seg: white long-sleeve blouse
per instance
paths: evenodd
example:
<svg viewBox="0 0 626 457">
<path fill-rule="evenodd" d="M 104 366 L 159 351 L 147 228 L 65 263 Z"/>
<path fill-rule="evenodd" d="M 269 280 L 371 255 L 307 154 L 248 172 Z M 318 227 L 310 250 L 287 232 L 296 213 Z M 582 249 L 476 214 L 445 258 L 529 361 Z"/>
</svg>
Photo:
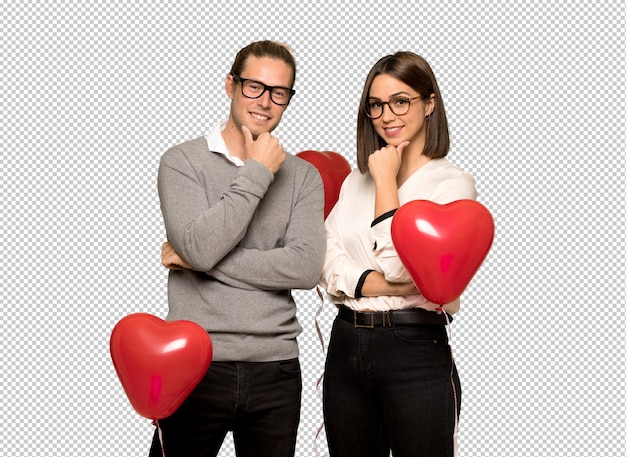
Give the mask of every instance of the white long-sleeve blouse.
<svg viewBox="0 0 626 457">
<path fill-rule="evenodd" d="M 343 183 L 338 201 L 326 219 L 327 245 L 326 257 L 320 284 L 326 291 L 332 303 L 342 303 L 351 309 L 381 311 L 414 308 L 418 307 L 433 311 L 441 306 L 428 301 L 423 295 L 362 297 L 361 289 L 368 273 L 372 270 L 380 272 L 390 282 L 407 283 L 413 280 L 399 258 L 392 241 L 391 232 L 391 223 L 394 211 L 374 219 L 376 187 L 369 173 L 363 174 L 355 169 Z M 474 177 L 444 158 L 431 160 L 411 175 L 398 191 L 400 205 L 413 200 L 428 200 L 441 204 L 463 199 L 477 199 Z M 447 313 L 454 314 L 459 310 L 460 302 L 459 298 L 443 307 Z"/>
</svg>

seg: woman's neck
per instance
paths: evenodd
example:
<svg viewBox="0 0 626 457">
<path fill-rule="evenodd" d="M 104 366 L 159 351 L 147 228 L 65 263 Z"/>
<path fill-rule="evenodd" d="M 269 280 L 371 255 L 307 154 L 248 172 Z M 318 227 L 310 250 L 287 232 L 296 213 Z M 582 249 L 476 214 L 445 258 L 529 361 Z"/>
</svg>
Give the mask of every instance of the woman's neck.
<svg viewBox="0 0 626 457">
<path fill-rule="evenodd" d="M 410 144 L 403 152 L 401 165 L 397 177 L 398 188 L 414 173 L 425 165 L 432 159 L 422 154 L 423 148 L 423 144 L 418 148 L 412 148 Z"/>
</svg>

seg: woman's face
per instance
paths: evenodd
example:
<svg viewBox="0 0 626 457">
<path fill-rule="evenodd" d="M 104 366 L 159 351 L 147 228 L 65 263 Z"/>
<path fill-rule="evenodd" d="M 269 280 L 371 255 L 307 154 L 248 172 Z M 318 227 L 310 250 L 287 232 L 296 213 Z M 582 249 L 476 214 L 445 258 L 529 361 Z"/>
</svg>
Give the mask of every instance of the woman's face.
<svg viewBox="0 0 626 457">
<path fill-rule="evenodd" d="M 377 114 L 382 107 L 382 114 L 377 118 L 371 120 L 375 130 L 387 144 L 397 146 L 407 140 L 413 145 L 419 144 L 424 145 L 426 132 L 426 123 L 425 116 L 429 115 L 434 108 L 434 95 L 429 99 L 425 101 L 421 98 L 422 94 L 417 93 L 414 89 L 389 74 L 382 74 L 375 77 L 370 87 L 368 103 L 371 111 Z M 406 110 L 408 103 L 408 111 L 404 114 L 395 114 L 393 110 L 400 112 Z"/>
</svg>

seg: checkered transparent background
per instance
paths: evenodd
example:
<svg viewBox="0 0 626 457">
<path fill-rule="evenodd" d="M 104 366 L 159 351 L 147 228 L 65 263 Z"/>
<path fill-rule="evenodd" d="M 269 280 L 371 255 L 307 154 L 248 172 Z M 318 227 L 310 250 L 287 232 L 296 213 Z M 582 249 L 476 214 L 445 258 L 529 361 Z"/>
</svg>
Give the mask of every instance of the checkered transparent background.
<svg viewBox="0 0 626 457">
<path fill-rule="evenodd" d="M 237 50 L 253 40 L 271 38 L 291 44 L 298 64 L 297 94 L 276 134 L 292 154 L 305 149 L 332 150 L 345 155 L 355 166 L 354 143 L 357 104 L 366 73 L 378 58 L 398 50 L 414 50 L 429 59 L 439 80 L 450 121 L 452 140 L 451 160 L 475 175 L 482 203 L 491 210 L 497 226 L 492 250 L 462 298 L 462 309 L 452 327 L 452 343 L 464 390 L 459 440 L 461 456 L 622 456 L 624 452 L 624 303 L 625 130 L 626 100 L 623 90 L 626 10 L 621 1 L 573 2 L 369 2 L 315 2 L 298 6 L 290 2 L 114 2 L 4 2 L 0 8 L 1 138 L 0 224 L 2 321 L 0 399 L 2 418 L 0 456 L 146 456 L 154 427 L 132 409 L 115 374 L 107 346 L 113 325 L 128 313 L 147 312 L 163 317 L 166 312 L 166 272 L 160 265 L 160 244 L 165 239 L 156 190 L 157 161 L 167 147 L 203 134 L 228 112 L 222 83 Z M 315 311 L 321 303 L 314 290 L 296 292 L 304 332 L 300 338 L 305 384 L 297 456 L 327 455 L 324 439 L 313 440 L 322 420 L 320 396 L 314 384 L 322 372 L 324 354 L 315 329 Z M 318 320 L 326 343 L 333 313 L 327 303 Z M 235 456 L 230 439 L 219 456 Z"/>
</svg>

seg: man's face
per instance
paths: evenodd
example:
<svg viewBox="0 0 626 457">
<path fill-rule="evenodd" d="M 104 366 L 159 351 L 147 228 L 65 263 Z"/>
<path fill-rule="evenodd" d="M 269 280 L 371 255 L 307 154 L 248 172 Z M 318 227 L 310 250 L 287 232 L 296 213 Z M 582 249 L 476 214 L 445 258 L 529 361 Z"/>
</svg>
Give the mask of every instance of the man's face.
<svg viewBox="0 0 626 457">
<path fill-rule="evenodd" d="M 277 127 L 287 106 L 278 105 L 271 100 L 269 90 L 265 91 L 259 98 L 248 98 L 242 94 L 242 81 L 235 81 L 230 74 L 226 82 L 226 88 L 227 94 L 231 100 L 230 117 L 238 129 L 243 125 L 247 126 L 255 139 L 261 132 L 271 132 Z M 267 57 L 259 58 L 251 55 L 246 62 L 244 68 L 239 77 L 245 79 L 255 80 L 269 86 L 278 86 L 290 88 L 293 76 L 291 67 L 284 61 Z"/>
</svg>

